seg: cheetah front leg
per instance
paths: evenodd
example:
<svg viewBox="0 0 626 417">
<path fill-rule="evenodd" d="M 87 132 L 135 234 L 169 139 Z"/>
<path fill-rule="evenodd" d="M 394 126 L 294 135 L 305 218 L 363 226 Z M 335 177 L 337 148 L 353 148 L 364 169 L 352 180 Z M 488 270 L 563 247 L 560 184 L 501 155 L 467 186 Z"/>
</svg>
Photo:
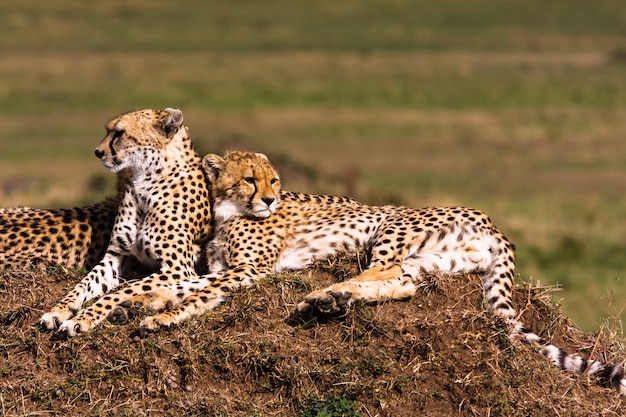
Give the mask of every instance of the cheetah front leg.
<svg viewBox="0 0 626 417">
<path fill-rule="evenodd" d="M 156 315 L 145 318 L 141 323 L 141 330 L 156 330 L 161 327 L 169 327 L 190 318 L 200 316 L 210 310 L 214 309 L 229 298 L 229 292 L 236 288 L 250 286 L 254 281 L 267 275 L 269 271 L 264 271 L 260 272 L 251 265 L 245 265 L 231 269 L 224 273 L 220 272 L 209 274 L 204 276 L 196 282 L 204 281 L 207 285 L 202 289 L 193 293 L 182 300 L 180 304 L 173 306 L 173 308 Z M 217 275 L 222 277 L 216 279 Z"/>
<path fill-rule="evenodd" d="M 119 286 L 121 270 L 124 257 L 131 254 L 130 249 L 134 246 L 138 225 L 136 221 L 129 221 L 130 218 L 134 220 L 138 218 L 136 206 L 132 193 L 127 190 L 118 211 L 113 228 L 111 239 L 104 257 L 52 310 L 41 317 L 39 323 L 48 330 L 65 328 L 64 323 L 77 314 L 85 302 L 100 296 Z M 75 326 L 71 322 L 68 326 Z"/>
<path fill-rule="evenodd" d="M 182 265 L 162 266 L 161 271 L 150 275 L 119 290 L 105 295 L 90 306 L 81 310 L 72 318 L 64 322 L 59 326 L 58 333 L 66 337 L 72 337 L 79 333 L 90 331 L 113 313 L 124 301 L 137 294 L 146 293 L 159 288 L 174 284 L 180 281 L 187 280 L 195 273 L 192 265 Z M 172 275 L 171 270 L 181 271 Z"/>
<path fill-rule="evenodd" d="M 211 290 L 202 290 L 186 298 L 182 303 L 175 306 L 170 310 L 165 311 L 155 315 L 146 317 L 140 324 L 140 331 L 152 330 L 156 330 L 162 327 L 167 328 L 191 318 L 200 316 L 220 305 L 227 300 L 228 296 L 227 292 L 219 288 L 214 288 Z"/>
<path fill-rule="evenodd" d="M 121 324 L 127 322 L 129 318 L 135 314 L 135 309 L 140 306 L 153 311 L 159 311 L 172 308 L 191 295 L 206 288 L 225 274 L 219 272 L 212 273 L 188 280 L 182 280 L 171 284 L 152 288 L 149 292 L 144 292 L 146 284 L 142 283 L 133 284 L 120 290 L 112 296 L 118 304 L 111 312 L 108 318 L 113 322 Z"/>
<path fill-rule="evenodd" d="M 396 265 L 386 268 L 379 263 L 369 268 L 355 278 L 314 291 L 307 295 L 304 300 L 297 305 L 294 315 L 298 317 L 306 317 L 316 312 L 324 314 L 329 314 L 346 311 L 355 301 L 362 301 L 370 303 L 408 298 L 416 293 L 415 278 L 416 272 Z"/>
<path fill-rule="evenodd" d="M 62 326 L 66 322 L 78 313 L 82 307 L 84 303 L 103 294 L 119 285 L 119 278 L 122 261 L 120 256 L 107 253 L 98 265 L 93 268 L 63 299 L 48 312 L 42 315 L 39 322 L 42 326 L 48 330 L 53 330 Z"/>
</svg>

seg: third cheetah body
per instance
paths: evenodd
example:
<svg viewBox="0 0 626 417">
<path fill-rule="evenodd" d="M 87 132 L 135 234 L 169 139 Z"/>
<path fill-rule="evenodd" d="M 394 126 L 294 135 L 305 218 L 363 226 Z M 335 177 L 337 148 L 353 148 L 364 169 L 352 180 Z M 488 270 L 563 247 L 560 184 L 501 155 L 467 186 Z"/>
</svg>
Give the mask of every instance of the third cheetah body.
<svg viewBox="0 0 626 417">
<path fill-rule="evenodd" d="M 68 209 L 43 209 L 27 207 L 0 208 L 0 268 L 9 268 L 31 263 L 35 261 L 42 261 L 74 268 L 90 269 L 97 264 L 104 255 L 109 242 L 118 207 L 128 180 L 128 172 L 125 170 L 118 173 L 118 191 L 116 195 L 96 204 Z"/>
</svg>

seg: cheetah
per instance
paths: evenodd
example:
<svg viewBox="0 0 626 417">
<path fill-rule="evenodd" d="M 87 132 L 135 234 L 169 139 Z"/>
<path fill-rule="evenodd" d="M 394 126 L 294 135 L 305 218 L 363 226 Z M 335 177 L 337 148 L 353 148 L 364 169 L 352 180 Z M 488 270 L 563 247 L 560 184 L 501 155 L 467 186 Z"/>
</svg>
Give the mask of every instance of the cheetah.
<svg viewBox="0 0 626 417">
<path fill-rule="evenodd" d="M 96 204 L 68 209 L 40 209 L 28 207 L 0 208 L 0 261 L 0 268 L 5 269 L 29 263 L 41 261 L 73 268 L 80 268 L 89 270 L 99 262 L 103 257 L 109 242 L 118 206 L 122 198 L 129 179 L 128 170 L 123 170 L 117 173 L 117 191 L 116 195 Z"/>
<path fill-rule="evenodd" d="M 622 366 L 605 364 L 566 353 L 528 330 L 518 321 L 512 301 L 512 291 L 515 263 L 514 247 L 483 212 L 467 207 L 433 207 L 417 209 L 393 206 L 370 206 L 340 197 L 311 195 L 281 191 L 279 175 L 263 154 L 232 152 L 223 157 L 209 154 L 202 160 L 211 186 L 215 225 L 214 236 L 207 246 L 210 273 L 201 277 L 130 296 L 117 308 L 124 308 L 139 303 L 157 310 L 170 308 L 142 321 L 141 328 L 144 332 L 173 325 L 191 317 L 198 316 L 224 302 L 231 288 L 249 285 L 256 280 L 269 274 L 287 270 L 298 270 L 335 254 L 365 252 L 369 254 L 370 264 L 359 276 L 310 293 L 296 306 L 296 317 L 345 311 L 355 301 L 376 302 L 409 298 L 417 292 L 421 276 L 428 272 L 462 273 L 467 272 L 482 273 L 485 299 L 494 314 L 503 318 L 511 330 L 511 337 L 520 337 L 540 347 L 540 352 L 563 370 L 596 374 L 611 382 L 621 394 L 626 394 L 626 382 Z"/>
<path fill-rule="evenodd" d="M 147 109 L 125 113 L 111 120 L 106 126 L 107 134 L 94 152 L 108 170 L 116 172 L 126 169 L 130 175 L 114 223 L 109 244 L 103 257 L 79 283 L 55 306 L 41 317 L 40 322 L 44 328 L 57 331 L 60 336 L 72 336 L 91 329 L 109 316 L 111 303 L 117 302 L 113 294 L 106 294 L 120 285 L 121 269 L 125 257 L 134 257 L 143 264 L 158 268 L 157 272 L 129 285 L 129 289 L 150 289 L 195 276 L 194 258 L 197 245 L 208 239 L 211 228 L 209 194 L 201 159 L 194 150 L 187 127 L 183 125 L 183 113 L 176 109 L 167 108 L 163 110 Z M 82 309 L 84 302 L 101 297 L 88 307 Z"/>
</svg>

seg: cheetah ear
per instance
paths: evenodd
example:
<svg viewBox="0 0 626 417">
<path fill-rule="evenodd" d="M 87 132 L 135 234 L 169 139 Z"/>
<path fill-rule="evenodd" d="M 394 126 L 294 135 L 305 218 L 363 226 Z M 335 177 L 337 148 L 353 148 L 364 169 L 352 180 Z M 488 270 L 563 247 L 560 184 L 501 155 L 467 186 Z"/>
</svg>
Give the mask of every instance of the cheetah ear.
<svg viewBox="0 0 626 417">
<path fill-rule="evenodd" d="M 164 133 L 167 138 L 170 139 L 177 133 L 183 122 L 183 114 L 181 110 L 170 108 L 163 109 L 167 114 L 164 121 L 163 130 Z"/>
<path fill-rule="evenodd" d="M 215 182 L 223 168 L 224 162 L 223 158 L 216 154 L 209 154 L 204 157 L 202 161 L 205 172 L 210 182 Z"/>
<path fill-rule="evenodd" d="M 256 153 L 255 155 L 260 158 L 265 160 L 269 162 L 269 159 L 265 154 L 261 153 Z"/>
</svg>

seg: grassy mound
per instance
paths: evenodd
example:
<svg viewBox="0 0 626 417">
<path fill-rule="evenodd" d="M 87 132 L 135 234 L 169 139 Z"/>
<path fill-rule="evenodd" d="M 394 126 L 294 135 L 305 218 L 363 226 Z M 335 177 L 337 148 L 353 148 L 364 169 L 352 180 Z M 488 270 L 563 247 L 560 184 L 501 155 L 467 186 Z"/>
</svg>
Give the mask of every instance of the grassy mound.
<svg viewBox="0 0 626 417">
<path fill-rule="evenodd" d="M 530 344 L 509 341 L 502 321 L 493 317 L 484 307 L 480 276 L 427 276 L 418 294 L 407 301 L 356 306 L 344 316 L 294 325 L 287 320 L 296 304 L 309 291 L 356 273 L 357 262 L 339 259 L 299 273 L 272 276 L 253 287 L 235 292 L 231 301 L 200 319 L 140 339 L 134 336 L 140 318 L 122 327 L 107 323 L 92 333 L 69 340 L 54 340 L 34 324 L 42 313 L 60 299 L 80 278 L 81 273 L 55 268 L 30 267 L 3 273 L 0 278 L 0 411 L 2 415 L 203 416 L 328 416 L 571 415 L 625 415 L 626 403 L 613 391 L 585 375 L 567 374 L 550 365 Z M 547 290 L 527 287 L 515 289 L 515 303 L 528 327 L 570 351 L 583 347 L 586 354 L 611 361 L 620 361 L 623 340 L 609 329 L 598 336 L 582 333 L 551 303 Z"/>
</svg>

